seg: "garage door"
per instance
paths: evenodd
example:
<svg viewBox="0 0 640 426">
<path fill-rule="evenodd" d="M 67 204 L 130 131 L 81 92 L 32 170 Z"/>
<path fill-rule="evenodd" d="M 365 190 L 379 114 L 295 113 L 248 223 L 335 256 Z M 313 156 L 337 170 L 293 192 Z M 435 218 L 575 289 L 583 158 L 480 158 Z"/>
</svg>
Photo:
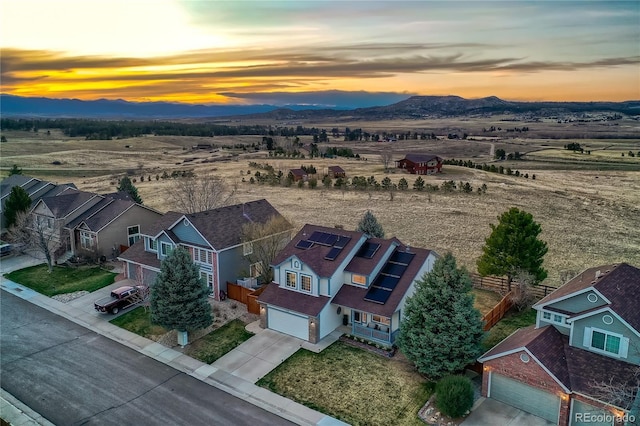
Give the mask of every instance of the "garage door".
<svg viewBox="0 0 640 426">
<path fill-rule="evenodd" d="M 557 423 L 559 418 L 560 400 L 558 396 L 505 377 L 498 374 L 492 374 L 489 396 L 492 398 L 547 420 L 553 423 Z"/>
<path fill-rule="evenodd" d="M 155 280 L 156 277 L 158 273 L 155 271 L 143 268 L 143 278 L 142 282 L 147 285 L 150 286 L 154 284 Z"/>
<path fill-rule="evenodd" d="M 570 423 L 571 426 L 609 426 L 613 425 L 613 414 L 610 412 L 576 400 L 571 401 L 573 405 L 572 416 Z"/>
<path fill-rule="evenodd" d="M 269 307 L 268 310 L 268 328 L 305 340 L 308 340 L 308 318 L 298 315 Z"/>
</svg>

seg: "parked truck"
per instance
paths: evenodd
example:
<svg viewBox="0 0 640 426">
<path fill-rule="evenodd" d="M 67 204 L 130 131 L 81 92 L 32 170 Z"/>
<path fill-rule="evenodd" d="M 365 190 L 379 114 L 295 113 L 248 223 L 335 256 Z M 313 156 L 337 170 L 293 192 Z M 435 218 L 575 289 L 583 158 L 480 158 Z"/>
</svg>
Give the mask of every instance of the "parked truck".
<svg viewBox="0 0 640 426">
<path fill-rule="evenodd" d="M 110 294 L 110 296 L 99 299 L 94 302 L 94 307 L 97 311 L 105 313 L 117 314 L 121 310 L 140 303 L 147 299 L 149 292 L 148 286 L 123 286 L 113 290 Z"/>
</svg>

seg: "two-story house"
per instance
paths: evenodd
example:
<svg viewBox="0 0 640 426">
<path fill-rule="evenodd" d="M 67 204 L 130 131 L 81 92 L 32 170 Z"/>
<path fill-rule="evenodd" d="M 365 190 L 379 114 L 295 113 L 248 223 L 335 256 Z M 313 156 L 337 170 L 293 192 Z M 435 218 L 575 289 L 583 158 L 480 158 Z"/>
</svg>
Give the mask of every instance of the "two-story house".
<svg viewBox="0 0 640 426">
<path fill-rule="evenodd" d="M 406 154 L 404 159 L 396 161 L 397 167 L 406 170 L 411 174 L 426 175 L 440 173 L 442 168 L 443 162 L 442 158 L 436 155 L 430 154 Z"/>
<path fill-rule="evenodd" d="M 516 407 L 562 426 L 588 424 L 611 425 L 622 418 L 628 408 L 618 397 L 624 387 L 637 390 L 640 368 L 640 269 L 625 263 L 587 269 L 534 305 L 537 312 L 536 324 L 515 332 L 479 358 L 483 365 L 483 395 Z M 603 384 L 614 386 L 611 392 L 603 391 Z"/>
<path fill-rule="evenodd" d="M 254 276 L 258 274 L 258 267 L 250 263 L 248 258 L 253 248 L 252 242 L 242 242 L 243 228 L 247 223 L 265 223 L 276 217 L 282 217 L 278 211 L 267 201 L 265 199 L 189 214 L 169 211 L 154 223 L 142 224 L 140 230 L 141 239 L 134 244 L 117 258 L 123 262 L 126 277 L 146 285 L 152 285 L 164 259 L 176 246 L 182 246 L 188 250 L 194 262 L 199 268 L 202 279 L 208 284 L 211 296 L 219 300 L 220 292 L 227 292 L 227 282 L 235 282 L 244 273 Z M 286 241 L 290 231 L 286 231 Z"/>
<path fill-rule="evenodd" d="M 404 303 L 414 291 L 415 281 L 431 270 L 436 259 L 436 253 L 430 250 L 406 246 L 397 239 L 370 238 L 362 232 L 350 231 L 307 224 L 276 257 L 273 262 L 274 282 L 268 285 L 259 297 L 261 326 L 288 334 L 313 343 L 317 342 L 341 326 L 349 326 L 351 334 L 386 345 L 393 344 L 402 318 Z"/>
</svg>

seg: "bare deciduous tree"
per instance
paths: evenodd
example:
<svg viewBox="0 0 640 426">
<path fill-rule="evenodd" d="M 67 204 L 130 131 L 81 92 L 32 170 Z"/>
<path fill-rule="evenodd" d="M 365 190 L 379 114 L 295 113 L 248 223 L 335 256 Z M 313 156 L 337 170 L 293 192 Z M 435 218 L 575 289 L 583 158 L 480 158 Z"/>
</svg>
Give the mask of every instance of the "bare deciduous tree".
<svg viewBox="0 0 640 426">
<path fill-rule="evenodd" d="M 393 159 L 393 150 L 389 148 L 390 149 L 386 149 L 381 152 L 380 157 L 381 161 L 384 166 L 386 172 L 389 168 L 389 164 L 390 165 Z"/>
<path fill-rule="evenodd" d="M 168 191 L 168 196 L 172 204 L 174 209 L 184 213 L 195 213 L 233 204 L 235 190 L 229 188 L 222 178 L 208 174 L 206 175 L 174 179 L 172 182 Z"/>
<path fill-rule="evenodd" d="M 511 293 L 510 300 L 517 310 L 521 311 L 531 306 L 535 300 L 535 296 L 532 291 L 532 287 L 536 284 L 535 276 L 527 271 L 519 270 L 514 276 L 513 286 Z"/>
<path fill-rule="evenodd" d="M 630 378 L 626 383 L 622 383 L 618 380 L 612 378 L 608 381 L 596 382 L 591 382 L 591 389 L 595 397 L 625 410 L 637 409 L 640 407 L 633 407 L 634 403 L 640 404 L 640 396 L 638 395 L 640 386 L 640 366 L 634 369 Z"/>
<path fill-rule="evenodd" d="M 246 252 L 246 256 L 251 264 L 259 264 L 258 268 L 260 277 L 264 283 L 270 283 L 273 279 L 273 272 L 270 266 L 273 260 L 281 249 L 290 241 L 293 228 L 292 224 L 282 216 L 275 216 L 265 223 L 251 223 L 244 225 L 242 233 L 242 241 L 250 247 Z"/>
<path fill-rule="evenodd" d="M 8 230 L 9 239 L 12 243 L 23 246 L 24 249 L 31 250 L 40 255 L 43 255 L 48 265 L 49 272 L 52 272 L 55 261 L 55 253 L 61 246 L 61 239 L 62 223 L 58 221 L 39 218 L 26 212 L 22 212 L 17 215 L 15 224 Z"/>
</svg>

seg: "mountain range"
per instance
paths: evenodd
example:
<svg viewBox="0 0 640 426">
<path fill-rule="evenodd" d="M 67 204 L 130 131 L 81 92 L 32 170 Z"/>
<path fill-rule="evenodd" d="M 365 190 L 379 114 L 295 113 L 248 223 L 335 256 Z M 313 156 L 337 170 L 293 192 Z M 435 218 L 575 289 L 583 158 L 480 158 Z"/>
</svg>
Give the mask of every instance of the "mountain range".
<svg viewBox="0 0 640 426">
<path fill-rule="evenodd" d="M 114 100 L 103 99 L 86 101 L 75 99 L 57 99 L 41 97 L 23 97 L 5 94 L 0 94 L 0 112 L 3 117 L 42 117 L 59 118 L 64 117 L 122 119 L 214 118 L 238 116 L 279 120 L 322 118 L 341 118 L 379 120 L 433 118 L 511 114 L 527 114 L 539 116 L 550 116 L 560 114 L 576 114 L 594 112 L 613 114 L 640 115 L 640 101 L 610 102 L 526 102 L 506 101 L 494 96 L 477 99 L 467 99 L 456 96 L 412 96 L 407 99 L 390 105 L 352 109 L 332 109 L 321 106 L 299 105 L 289 105 L 285 108 L 272 105 L 226 105 L 222 104 L 202 105 L 162 102 L 132 102 L 120 99 Z"/>
</svg>

